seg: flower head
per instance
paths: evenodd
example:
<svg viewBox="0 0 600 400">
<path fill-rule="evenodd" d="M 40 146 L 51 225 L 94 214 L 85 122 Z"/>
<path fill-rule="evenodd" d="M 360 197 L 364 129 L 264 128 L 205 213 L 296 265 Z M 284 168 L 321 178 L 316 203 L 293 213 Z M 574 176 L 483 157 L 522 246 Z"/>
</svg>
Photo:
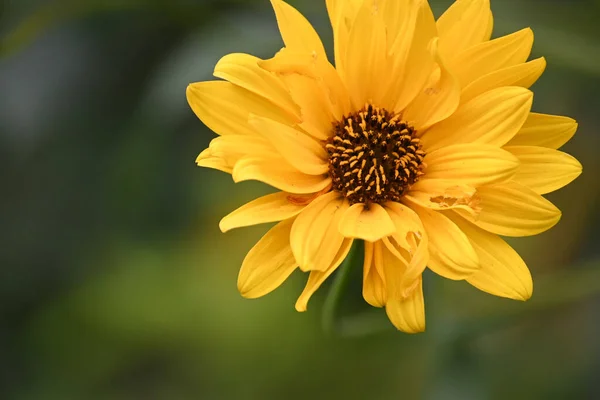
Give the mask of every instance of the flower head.
<svg viewBox="0 0 600 400">
<path fill-rule="evenodd" d="M 237 282 L 242 295 L 253 299 L 276 289 L 297 267 L 311 274 L 295 309 L 305 311 L 310 297 L 344 260 L 354 239 L 364 240 L 363 297 L 374 307 L 384 307 L 392 323 L 403 332 L 419 332 L 426 328 L 421 274 L 427 268 L 451 280 L 465 280 L 479 289 L 498 296 L 526 301 L 532 294 L 532 278 L 523 260 L 500 236 L 532 236 L 555 226 L 562 213 L 542 195 L 567 185 L 581 173 L 581 166 L 573 157 L 556 150 L 573 136 L 578 125 L 571 118 L 531 113 L 533 94 L 528 88 L 541 76 L 546 64 L 544 58 L 528 61 L 534 37 L 530 28 L 491 40 L 493 21 L 489 0 L 458 0 L 436 21 L 426 0 L 330 0 L 326 2 L 334 33 L 335 67 L 328 60 L 322 42 L 310 24 L 297 10 L 280 0 L 271 0 L 285 47 L 272 58 L 265 61 L 246 54 L 228 54 L 217 63 L 214 75 L 223 80 L 190 84 L 186 93 L 190 105 L 199 118 L 219 135 L 197 158 L 197 164 L 231 173 L 235 181 L 259 180 L 280 191 L 257 199 L 228 214 L 220 223 L 222 231 L 261 223 L 278 222 L 246 255 Z"/>
</svg>

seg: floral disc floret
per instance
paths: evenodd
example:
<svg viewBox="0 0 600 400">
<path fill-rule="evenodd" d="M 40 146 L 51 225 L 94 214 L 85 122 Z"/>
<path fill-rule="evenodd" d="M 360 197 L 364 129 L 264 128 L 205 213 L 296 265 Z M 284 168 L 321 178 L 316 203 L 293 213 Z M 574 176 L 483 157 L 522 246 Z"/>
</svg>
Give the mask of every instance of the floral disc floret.
<svg viewBox="0 0 600 400">
<path fill-rule="evenodd" d="M 414 128 L 406 122 L 402 120 L 402 116 L 368 104 L 359 111 L 344 117 L 342 121 L 334 123 L 332 137 L 327 141 L 326 148 L 329 155 L 329 171 L 333 184 L 333 188 L 347 198 L 351 204 L 358 203 L 384 203 L 388 201 L 399 201 L 410 186 L 416 182 L 423 173 L 425 153 L 422 149 Z"/>
</svg>

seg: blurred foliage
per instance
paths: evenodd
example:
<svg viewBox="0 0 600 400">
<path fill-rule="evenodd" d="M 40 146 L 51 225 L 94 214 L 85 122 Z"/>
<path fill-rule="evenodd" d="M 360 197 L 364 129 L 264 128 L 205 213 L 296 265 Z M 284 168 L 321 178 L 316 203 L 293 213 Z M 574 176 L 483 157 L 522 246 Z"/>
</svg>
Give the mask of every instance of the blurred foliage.
<svg viewBox="0 0 600 400">
<path fill-rule="evenodd" d="M 236 273 L 245 253 L 266 229 L 261 226 L 221 235 L 217 221 L 230 210 L 268 190 L 258 183 L 234 185 L 226 174 L 194 167 L 194 159 L 214 136 L 189 111 L 184 93 L 187 83 L 209 79 L 215 62 L 224 54 L 238 50 L 267 58 L 282 46 L 268 0 L 199 0 L 59 1 L 25 0 L 3 2 L 0 23 L 0 155 L 5 162 L 1 203 L 0 343 L 2 347 L 0 399 L 264 399 L 291 398 L 412 399 L 599 398 L 600 390 L 595 377 L 600 366 L 599 318 L 600 252 L 599 196 L 600 100 L 600 2 L 593 0 L 492 0 L 496 21 L 495 36 L 530 25 L 536 34 L 534 56 L 546 55 L 549 66 L 536 88 L 535 110 L 573 116 L 580 122 L 580 131 L 564 150 L 578 156 L 585 172 L 574 184 L 548 197 L 564 211 L 562 223 L 546 234 L 511 242 L 527 261 L 534 275 L 535 295 L 525 304 L 487 296 L 464 284 L 426 276 L 428 332 L 413 337 L 393 331 L 380 310 L 366 309 L 354 278 L 339 306 L 344 317 L 335 334 L 321 332 L 320 316 L 327 285 L 311 301 L 308 314 L 297 314 L 292 307 L 306 277 L 300 273 L 268 297 L 254 301 L 243 300 L 236 291 Z M 308 16 L 331 49 L 331 35 L 323 1 L 290 1 Z M 431 1 L 437 15 L 450 4 L 450 0 Z"/>
</svg>

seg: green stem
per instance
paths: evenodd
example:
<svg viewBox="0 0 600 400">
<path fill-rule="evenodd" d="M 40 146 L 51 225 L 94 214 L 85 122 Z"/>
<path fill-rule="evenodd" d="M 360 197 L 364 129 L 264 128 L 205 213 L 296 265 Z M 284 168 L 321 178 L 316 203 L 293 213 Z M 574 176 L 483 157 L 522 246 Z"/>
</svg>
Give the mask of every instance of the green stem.
<svg viewBox="0 0 600 400">
<path fill-rule="evenodd" d="M 363 245 L 362 241 L 355 240 L 347 256 L 338 269 L 333 279 L 333 281 L 324 303 L 322 315 L 322 325 L 325 332 L 329 334 L 333 334 L 337 331 L 338 325 L 338 314 L 340 301 L 347 286 L 349 281 L 350 273 L 355 262 L 360 249 Z"/>
</svg>

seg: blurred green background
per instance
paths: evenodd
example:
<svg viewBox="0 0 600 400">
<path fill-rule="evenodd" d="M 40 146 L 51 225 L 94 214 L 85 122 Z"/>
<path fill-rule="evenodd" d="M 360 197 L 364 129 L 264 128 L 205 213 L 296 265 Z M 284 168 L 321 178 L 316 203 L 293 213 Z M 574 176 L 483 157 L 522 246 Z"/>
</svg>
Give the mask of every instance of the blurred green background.
<svg viewBox="0 0 600 400">
<path fill-rule="evenodd" d="M 257 183 L 234 184 L 227 174 L 195 167 L 194 159 L 214 136 L 191 112 L 184 97 L 187 83 L 210 79 L 215 61 L 229 52 L 246 52 L 269 58 L 282 45 L 268 0 L 97 0 L 81 1 L 5 0 L 0 7 L 0 156 L 3 161 L 0 219 L 0 399 L 277 399 L 281 398 L 416 399 L 599 399 L 600 341 L 600 216 L 599 212 L 600 134 L 600 2 L 595 0 L 492 0 L 496 20 L 494 37 L 531 25 L 537 36 L 533 56 L 547 56 L 548 70 L 535 87 L 535 111 L 573 116 L 581 123 L 578 134 L 564 149 L 584 164 L 584 174 L 570 186 L 549 196 L 564 212 L 562 220 L 553 230 L 535 237 L 511 241 L 532 269 L 535 285 L 534 298 L 525 304 L 488 296 L 465 284 L 426 276 L 427 333 L 411 336 L 395 332 L 379 311 L 362 306 L 359 285 L 351 285 L 343 312 L 349 316 L 338 334 L 324 334 L 319 320 L 327 285 L 313 298 L 306 314 L 296 313 L 293 306 L 306 277 L 298 271 L 284 286 L 262 300 L 241 299 L 236 288 L 237 272 L 245 253 L 267 228 L 263 226 L 220 234 L 218 220 L 233 209 L 269 189 Z M 323 0 L 292 1 L 315 25 L 331 51 L 332 38 Z M 431 2 L 437 15 L 450 4 L 450 0 Z"/>
</svg>

